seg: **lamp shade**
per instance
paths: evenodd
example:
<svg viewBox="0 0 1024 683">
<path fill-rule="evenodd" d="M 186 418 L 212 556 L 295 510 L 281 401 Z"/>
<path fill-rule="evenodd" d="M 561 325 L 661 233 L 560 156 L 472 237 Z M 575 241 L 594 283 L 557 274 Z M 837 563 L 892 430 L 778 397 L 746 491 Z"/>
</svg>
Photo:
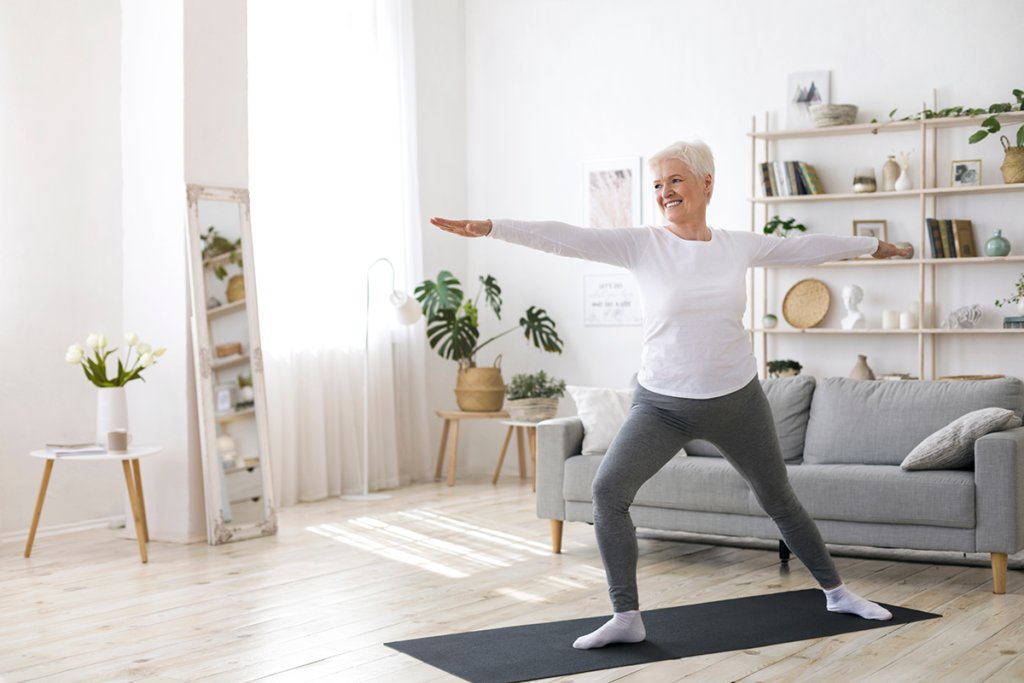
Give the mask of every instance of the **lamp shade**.
<svg viewBox="0 0 1024 683">
<path fill-rule="evenodd" d="M 421 312 L 419 304 L 416 300 L 405 293 L 396 290 L 391 293 L 390 300 L 391 304 L 395 307 L 395 314 L 398 322 L 404 325 L 411 325 L 418 321 L 421 316 Z"/>
</svg>

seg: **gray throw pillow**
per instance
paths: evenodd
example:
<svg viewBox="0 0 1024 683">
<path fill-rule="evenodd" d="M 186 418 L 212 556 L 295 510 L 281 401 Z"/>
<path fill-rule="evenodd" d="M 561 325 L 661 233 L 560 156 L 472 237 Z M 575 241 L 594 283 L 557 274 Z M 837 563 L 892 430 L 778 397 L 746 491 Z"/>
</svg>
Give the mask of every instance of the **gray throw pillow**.
<svg viewBox="0 0 1024 683">
<path fill-rule="evenodd" d="M 973 463 L 975 440 L 988 433 L 1021 426 L 1022 420 L 1010 410 L 1001 408 L 986 408 L 966 414 L 924 439 L 902 462 L 901 469 L 909 470 L 955 469 L 965 467 Z"/>
</svg>

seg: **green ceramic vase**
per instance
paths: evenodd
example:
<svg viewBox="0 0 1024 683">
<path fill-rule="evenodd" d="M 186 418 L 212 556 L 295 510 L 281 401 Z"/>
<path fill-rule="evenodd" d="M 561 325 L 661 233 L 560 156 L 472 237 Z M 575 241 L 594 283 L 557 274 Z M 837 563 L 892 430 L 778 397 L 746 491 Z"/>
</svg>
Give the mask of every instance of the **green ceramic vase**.
<svg viewBox="0 0 1024 683">
<path fill-rule="evenodd" d="M 1011 247 L 1010 243 L 1006 238 L 1002 237 L 1000 229 L 996 229 L 993 237 L 988 240 L 985 245 L 985 250 L 988 257 L 1000 257 L 1008 255 Z"/>
</svg>

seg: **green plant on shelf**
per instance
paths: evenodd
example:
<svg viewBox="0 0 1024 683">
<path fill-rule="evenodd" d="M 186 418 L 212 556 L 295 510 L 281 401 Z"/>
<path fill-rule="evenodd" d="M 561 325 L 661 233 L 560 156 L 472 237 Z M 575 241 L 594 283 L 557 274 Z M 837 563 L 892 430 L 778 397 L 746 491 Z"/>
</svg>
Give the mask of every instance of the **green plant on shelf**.
<svg viewBox="0 0 1024 683">
<path fill-rule="evenodd" d="M 1010 298 L 1005 299 L 1001 301 L 997 300 L 995 303 L 996 306 L 1001 307 L 1005 305 L 1016 304 L 1020 302 L 1024 297 L 1024 274 L 1023 272 L 1016 284 L 1016 295 Z"/>
<path fill-rule="evenodd" d="M 790 232 L 803 232 L 807 229 L 804 225 L 797 223 L 795 218 L 790 218 L 783 220 L 778 216 L 774 216 L 766 224 L 763 229 L 764 234 L 769 235 L 779 234 L 779 236 L 784 238 L 788 236 Z"/>
<path fill-rule="evenodd" d="M 1000 113 L 1020 112 L 1024 106 L 1024 91 L 1015 88 L 1012 92 L 1017 102 L 1009 102 L 992 104 L 987 108 L 967 108 L 959 106 L 951 107 L 936 111 L 928 109 L 898 120 L 902 121 L 969 116 L 967 117 L 990 115 L 980 123 L 982 130 L 977 131 L 970 136 L 968 141 L 972 144 L 979 142 L 991 134 L 995 134 L 1001 130 L 1001 125 L 997 118 Z M 1016 147 L 1024 147 L 1024 126 L 1018 129 L 1016 136 Z M 889 114 L 890 122 L 895 122 L 894 115 L 898 109 L 894 109 Z M 878 123 L 877 119 L 872 119 L 871 123 Z"/>
<path fill-rule="evenodd" d="M 802 370 L 802 366 L 798 361 L 788 360 L 778 360 L 768 361 L 767 368 L 770 377 L 777 378 L 797 375 Z"/>
<path fill-rule="evenodd" d="M 230 263 L 237 265 L 241 270 L 242 266 L 242 258 L 239 252 L 241 245 L 241 237 L 233 242 L 218 234 L 214 226 L 210 226 L 206 233 L 200 233 L 200 237 L 204 245 L 201 258 L 205 261 L 227 253 L 231 254 L 229 259 Z M 217 265 L 214 269 L 214 273 L 218 280 L 222 280 L 226 277 L 227 272 L 223 265 Z"/>
<path fill-rule="evenodd" d="M 554 398 L 564 396 L 566 384 L 564 380 L 560 380 L 547 376 L 543 370 L 533 374 L 518 374 L 513 376 L 512 380 L 506 387 L 506 399 L 513 400 L 536 398 Z"/>
</svg>

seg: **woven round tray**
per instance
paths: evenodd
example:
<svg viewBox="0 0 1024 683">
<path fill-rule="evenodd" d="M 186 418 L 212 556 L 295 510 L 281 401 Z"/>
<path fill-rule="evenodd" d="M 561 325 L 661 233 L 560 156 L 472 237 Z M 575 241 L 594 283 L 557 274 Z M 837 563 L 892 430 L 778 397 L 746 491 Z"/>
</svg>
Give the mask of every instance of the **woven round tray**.
<svg viewBox="0 0 1024 683">
<path fill-rule="evenodd" d="M 787 292 L 782 305 L 783 318 L 791 325 L 797 328 L 810 328 L 821 322 L 828 312 L 830 305 L 830 294 L 827 287 L 823 282 L 813 279 L 806 279 L 797 283 Z"/>
<path fill-rule="evenodd" d="M 964 381 L 987 380 L 1003 378 L 1006 376 L 999 374 L 997 375 L 969 375 L 953 376 L 939 377 L 938 380 L 959 381 Z"/>
</svg>

